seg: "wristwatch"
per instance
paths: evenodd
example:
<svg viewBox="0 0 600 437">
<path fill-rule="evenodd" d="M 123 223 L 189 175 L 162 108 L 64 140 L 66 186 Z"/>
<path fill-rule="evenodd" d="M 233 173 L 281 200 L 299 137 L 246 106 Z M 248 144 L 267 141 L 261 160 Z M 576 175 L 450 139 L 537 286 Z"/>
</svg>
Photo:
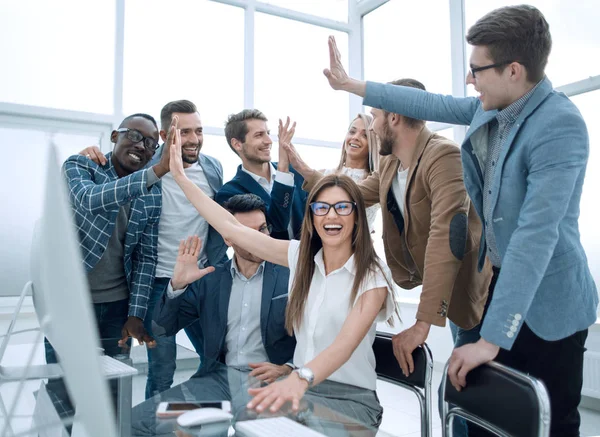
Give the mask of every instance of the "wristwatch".
<svg viewBox="0 0 600 437">
<path fill-rule="evenodd" d="M 307 381 L 308 385 L 308 387 L 311 387 L 314 381 L 314 374 L 310 368 L 306 367 L 301 367 L 294 370 L 294 372 L 298 374 L 299 378 L 303 379 L 303 380 Z"/>
</svg>

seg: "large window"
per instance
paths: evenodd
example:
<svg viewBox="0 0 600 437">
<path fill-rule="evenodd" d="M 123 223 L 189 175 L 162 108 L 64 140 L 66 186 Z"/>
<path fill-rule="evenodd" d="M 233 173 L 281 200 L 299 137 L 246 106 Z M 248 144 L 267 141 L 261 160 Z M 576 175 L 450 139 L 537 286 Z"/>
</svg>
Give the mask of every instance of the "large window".
<svg viewBox="0 0 600 437">
<path fill-rule="evenodd" d="M 158 119 L 162 106 L 171 100 L 186 99 L 191 100 L 198 106 L 204 125 L 223 126 L 228 114 L 241 111 L 243 107 L 244 67 L 244 9 L 204 0 L 173 0 L 166 2 L 159 0 L 127 0 L 125 15 L 125 41 L 123 99 L 123 113 L 128 114 L 139 112 L 149 112 Z"/>
<path fill-rule="evenodd" d="M 348 0 L 264 0 L 265 3 L 271 4 L 294 10 L 301 12 L 320 16 L 339 21 L 347 21 L 348 17 Z"/>
<path fill-rule="evenodd" d="M 546 71 L 549 78 L 555 87 L 600 74 L 600 32 L 595 31 L 600 21 L 600 9 L 596 0 L 580 0 L 576 2 L 565 0 L 529 0 L 525 3 L 536 6 L 544 15 L 549 24 L 553 42 L 553 46 Z M 467 30 L 480 18 L 494 9 L 520 3 L 510 0 L 465 0 L 465 18 Z"/>
<path fill-rule="evenodd" d="M 57 0 L 47 1 L 23 0 L 2 2 L 0 17 L 0 57 L 3 61 L 0 70 L 0 102 L 5 102 L 53 108 L 109 114 L 113 113 L 115 28 L 115 2 L 109 0 L 89 2 L 74 0 Z"/>
<path fill-rule="evenodd" d="M 329 63 L 328 47 L 327 43 L 329 35 L 335 35 L 344 63 L 348 62 L 348 39 L 346 34 L 307 24 L 264 14 L 256 13 L 255 22 L 255 107 L 263 111 L 270 121 L 270 129 L 276 132 L 277 120 L 289 116 L 297 122 L 296 137 L 323 140 L 337 142 L 343 139 L 349 123 L 348 93 L 332 91 L 322 71 Z"/>
<path fill-rule="evenodd" d="M 452 94 L 452 79 L 449 10 L 449 0 L 423 0 L 419 1 L 390 1 L 364 17 L 364 76 L 368 81 L 387 82 L 402 78 L 412 78 L 421 81 L 430 92 Z"/>
</svg>

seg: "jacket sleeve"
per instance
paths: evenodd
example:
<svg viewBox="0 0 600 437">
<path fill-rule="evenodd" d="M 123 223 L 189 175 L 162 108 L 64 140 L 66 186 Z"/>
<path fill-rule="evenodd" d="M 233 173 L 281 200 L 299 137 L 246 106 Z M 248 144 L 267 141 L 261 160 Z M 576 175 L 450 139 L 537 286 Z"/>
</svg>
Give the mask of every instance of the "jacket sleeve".
<svg viewBox="0 0 600 437">
<path fill-rule="evenodd" d="M 518 215 L 517 227 L 512 234 L 502 261 L 501 273 L 496 284 L 491 303 L 482 326 L 481 335 L 488 341 L 504 349 L 510 350 L 523 324 L 517 325 L 517 330 L 511 335 L 507 335 L 505 325 L 514 315 L 521 314 L 523 322 L 551 261 L 559 236 L 559 225 L 571 203 L 578 200 L 577 189 L 581 189 L 579 182 L 585 170 L 589 154 L 589 141 L 585 123 L 579 114 L 574 112 L 567 114 L 564 111 L 552 114 L 546 122 L 548 126 L 561 126 L 553 129 L 539 129 L 527 155 L 528 163 L 527 187 L 524 200 Z M 502 227 L 503 221 L 494 222 L 494 227 Z"/>
<path fill-rule="evenodd" d="M 66 160 L 63 166 L 63 171 L 67 180 L 71 203 L 75 209 L 94 214 L 118 210 L 122 206 L 128 203 L 134 198 L 149 194 L 151 189 L 147 187 L 148 178 L 147 173 L 148 169 L 143 169 L 129 175 L 107 183 L 99 184 L 94 181 L 93 173 L 99 166 L 83 156 L 75 155 Z"/>
<path fill-rule="evenodd" d="M 129 316 L 134 316 L 144 320 L 146 316 L 147 309 L 154 282 L 156 267 L 158 258 L 157 251 L 159 221 L 161 208 L 159 206 L 153 217 L 149 219 L 140 240 L 136 246 L 132 255 L 132 276 L 130 289 L 129 308 Z"/>
<path fill-rule="evenodd" d="M 424 168 L 430 201 L 430 229 L 425 254 L 422 291 L 416 317 L 418 319 L 439 326 L 445 326 L 448 308 L 454 284 L 466 250 L 468 234 L 468 212 L 470 203 L 463 180 L 460 149 L 452 144 L 437 149 Z"/>
<path fill-rule="evenodd" d="M 371 82 L 367 82 L 366 93 L 363 101 L 363 105 L 374 107 L 420 120 L 433 121 L 462 125 L 470 125 L 476 112 L 480 106 L 479 100 L 474 97 L 459 98 L 427 92 L 416 88 Z"/>
<path fill-rule="evenodd" d="M 166 291 L 155 308 L 153 318 L 153 332 L 160 336 L 171 336 L 175 335 L 181 330 L 198 320 L 200 316 L 199 312 L 203 302 L 204 281 L 200 280 L 190 284 L 184 292 L 175 298 L 168 298 Z"/>
</svg>

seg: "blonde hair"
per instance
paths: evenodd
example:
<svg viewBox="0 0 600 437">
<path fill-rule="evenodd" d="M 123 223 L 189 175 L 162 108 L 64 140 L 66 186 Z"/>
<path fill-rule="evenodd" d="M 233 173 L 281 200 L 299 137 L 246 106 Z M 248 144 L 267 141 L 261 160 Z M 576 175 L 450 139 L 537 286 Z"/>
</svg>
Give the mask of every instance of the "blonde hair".
<svg viewBox="0 0 600 437">
<path fill-rule="evenodd" d="M 302 227 L 298 260 L 296 267 L 296 272 L 292 286 L 286 311 L 286 318 L 285 327 L 290 335 L 302 322 L 304 311 L 315 269 L 314 257 L 322 247 L 322 242 L 314 226 L 313 216 L 310 205 L 324 189 L 336 186 L 346 191 L 352 201 L 357 204 L 353 212 L 356 218 L 352 236 L 352 247 L 356 272 L 350 299 L 350 307 L 355 302 L 361 284 L 368 278 L 368 272 L 383 271 L 381 262 L 375 251 L 369 230 L 365 209 L 365 204 L 359 188 L 351 178 L 345 175 L 331 174 L 320 179 L 308 195 Z M 392 286 L 388 281 L 388 285 L 392 290 Z"/>
<path fill-rule="evenodd" d="M 349 130 L 355 120 L 360 118 L 364 123 L 367 136 L 369 155 L 367 172 L 370 174 L 379 169 L 379 141 L 374 132 L 369 129 L 372 121 L 372 116 L 368 114 L 360 113 L 352 120 L 347 130 Z M 342 150 L 339 163 L 336 170 L 338 172 L 342 170 L 346 160 L 346 156 L 345 139 L 342 145 Z"/>
</svg>

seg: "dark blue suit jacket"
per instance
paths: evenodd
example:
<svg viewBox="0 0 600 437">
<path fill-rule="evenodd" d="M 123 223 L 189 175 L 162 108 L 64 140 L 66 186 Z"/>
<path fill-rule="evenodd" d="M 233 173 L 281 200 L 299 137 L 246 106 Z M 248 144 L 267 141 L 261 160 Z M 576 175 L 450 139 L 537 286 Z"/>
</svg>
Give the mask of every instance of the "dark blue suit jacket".
<svg viewBox="0 0 600 437">
<path fill-rule="evenodd" d="M 243 171 L 240 165 L 234 178 L 223 186 L 215 196 L 215 200 L 221 205 L 234 195 L 250 193 L 257 195 L 264 201 L 267 207 L 267 222 L 273 226 L 272 237 L 289 241 L 288 226 L 291 220 L 294 237 L 299 240 L 302 223 L 304 217 L 307 194 L 302 188 L 304 178 L 290 166 L 290 172 L 294 174 L 294 187 L 288 186 L 275 181 L 270 195 L 247 173 Z M 276 168 L 278 163 L 273 163 Z"/>
<path fill-rule="evenodd" d="M 164 292 L 160 305 L 156 305 L 153 322 L 153 332 L 169 336 L 173 335 L 198 319 L 203 333 L 203 350 L 198 352 L 202 359 L 209 363 L 217 361 L 224 362 L 228 315 L 228 309 L 232 283 L 231 259 L 225 263 L 217 266 L 214 272 L 191 284 L 186 291 L 174 299 L 169 299 Z M 285 314 L 288 298 L 289 269 L 267 262 L 264 267 L 261 312 L 260 316 L 262 340 L 270 362 L 281 365 L 292 360 L 296 342 L 294 337 L 289 336 L 285 329 Z"/>
</svg>

